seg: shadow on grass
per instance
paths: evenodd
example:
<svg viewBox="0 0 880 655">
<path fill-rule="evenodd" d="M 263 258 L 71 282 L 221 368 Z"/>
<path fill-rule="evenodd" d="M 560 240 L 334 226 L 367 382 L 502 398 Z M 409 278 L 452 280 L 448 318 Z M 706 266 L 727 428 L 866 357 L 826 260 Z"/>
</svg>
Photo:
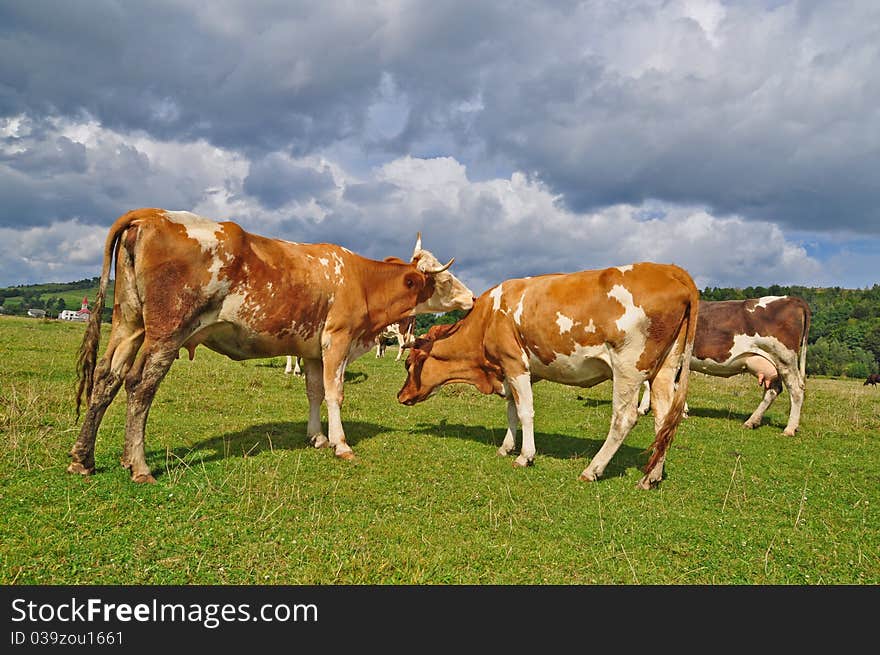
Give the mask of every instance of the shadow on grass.
<svg viewBox="0 0 880 655">
<path fill-rule="evenodd" d="M 585 465 L 599 451 L 605 440 L 604 436 L 596 439 L 575 437 L 557 433 L 535 432 L 536 459 L 545 456 L 563 459 L 586 458 Z M 438 423 L 430 424 L 417 424 L 413 429 L 441 438 L 450 438 L 465 439 L 492 446 L 492 454 L 501 444 L 506 428 L 491 429 L 485 426 L 454 424 L 442 420 Z M 625 440 L 606 467 L 603 478 L 616 477 L 624 474 L 627 469 L 634 467 L 640 469 L 647 463 L 648 455 L 643 449 L 627 445 Z M 514 453 L 518 453 L 521 445 L 521 431 L 518 431 Z"/>
<path fill-rule="evenodd" d="M 215 436 L 189 446 L 178 447 L 170 451 L 170 455 L 166 451 L 154 450 L 147 454 L 148 462 L 153 470 L 153 475 L 157 477 L 182 467 L 196 466 L 233 457 L 250 457 L 266 451 L 281 450 L 294 450 L 312 448 L 307 438 L 307 424 L 304 420 L 297 422 L 278 422 L 258 424 L 239 431 Z M 346 441 L 352 448 L 361 440 L 388 431 L 387 427 L 360 421 L 344 421 Z"/>
<path fill-rule="evenodd" d="M 346 370 L 344 374 L 344 382 L 351 384 L 359 384 L 367 380 L 369 376 L 365 371 L 354 371 Z M 256 367 L 278 369 L 280 373 L 284 373 L 285 365 L 274 363 L 270 361 L 265 362 L 261 361 L 255 364 Z M 304 375 L 296 376 L 290 375 L 291 379 L 300 379 L 305 380 Z"/>
<path fill-rule="evenodd" d="M 585 407 L 597 408 L 601 406 L 611 405 L 611 400 L 604 398 L 586 398 L 579 395 L 575 398 L 579 401 L 582 402 Z"/>
<path fill-rule="evenodd" d="M 706 408 L 695 408 L 689 406 L 688 416 L 693 417 L 717 419 L 736 422 L 741 426 L 751 415 L 751 413 L 735 412 L 724 409 Z M 776 419 L 768 414 L 764 415 L 761 425 L 757 429 L 769 427 L 775 428 L 782 430 L 786 427 L 788 415 L 785 414 L 782 421 Z"/>
</svg>

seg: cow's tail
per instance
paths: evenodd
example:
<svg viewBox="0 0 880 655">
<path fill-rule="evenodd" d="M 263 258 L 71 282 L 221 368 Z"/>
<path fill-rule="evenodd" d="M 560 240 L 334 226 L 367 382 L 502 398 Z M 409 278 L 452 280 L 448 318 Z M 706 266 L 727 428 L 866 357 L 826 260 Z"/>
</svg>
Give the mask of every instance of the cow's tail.
<svg viewBox="0 0 880 655">
<path fill-rule="evenodd" d="M 100 339 L 101 325 L 107 287 L 113 260 L 121 235 L 131 224 L 133 218 L 130 212 L 122 216 L 111 227 L 105 242 L 102 271 L 93 311 L 91 313 L 78 354 L 77 367 L 78 388 L 76 394 L 76 416 L 79 420 L 82 399 L 84 393 L 87 403 L 90 398 L 94 384 L 94 375 L 97 362 L 97 353 Z"/>
<path fill-rule="evenodd" d="M 694 285 L 690 282 L 691 293 L 689 303 L 686 309 L 686 320 L 683 320 L 679 330 L 679 338 L 684 332 L 684 349 L 682 354 L 681 365 L 678 375 L 678 383 L 675 389 L 671 406 L 653 442 L 648 448 L 651 452 L 648 462 L 643 470 L 647 475 L 662 460 L 683 417 L 689 382 L 690 364 L 696 332 L 699 303 L 699 292 Z"/>
<path fill-rule="evenodd" d="M 808 339 L 811 319 L 811 311 L 809 305 L 803 300 L 803 331 L 802 340 L 798 356 L 799 358 L 799 370 L 801 382 L 805 382 L 806 378 L 806 356 Z"/>
</svg>

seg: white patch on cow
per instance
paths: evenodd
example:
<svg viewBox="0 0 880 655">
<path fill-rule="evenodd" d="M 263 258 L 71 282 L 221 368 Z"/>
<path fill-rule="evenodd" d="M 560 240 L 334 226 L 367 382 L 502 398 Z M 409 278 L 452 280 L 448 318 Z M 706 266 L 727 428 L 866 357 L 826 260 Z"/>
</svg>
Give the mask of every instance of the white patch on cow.
<svg viewBox="0 0 880 655">
<path fill-rule="evenodd" d="M 556 322 L 559 327 L 559 333 L 562 334 L 571 330 L 575 322 L 570 318 L 564 315 L 559 312 L 555 312 L 557 317 Z"/>
<path fill-rule="evenodd" d="M 523 362 L 527 369 L 529 368 L 529 359 L 526 352 L 525 351 L 521 351 L 521 358 Z"/>
<path fill-rule="evenodd" d="M 338 254 L 334 252 L 332 256 L 335 262 L 334 272 L 341 282 L 342 276 L 342 270 L 344 266 L 344 262 Z"/>
<path fill-rule="evenodd" d="M 635 305 L 631 292 L 622 285 L 616 285 L 607 293 L 608 297 L 617 300 L 624 308 L 624 314 L 614 322 L 618 329 L 623 332 L 628 333 L 634 328 L 645 323 L 647 319 L 646 315 L 643 309 Z"/>
<path fill-rule="evenodd" d="M 786 298 L 786 296 L 765 296 L 761 297 L 754 307 L 747 311 L 754 312 L 758 307 L 762 308 L 766 307 L 773 302 Z"/>
<path fill-rule="evenodd" d="M 213 296 L 218 293 L 224 294 L 228 292 L 231 282 L 227 279 L 220 281 L 219 274 L 223 264 L 219 257 L 214 256 L 208 271 L 212 275 L 204 290 L 205 295 L 209 297 Z"/>
<path fill-rule="evenodd" d="M 218 317 L 222 321 L 228 321 L 233 323 L 238 322 L 245 322 L 243 318 L 242 308 L 247 298 L 246 294 L 239 292 L 235 292 L 227 295 L 224 299 Z"/>
<path fill-rule="evenodd" d="M 517 325 L 520 325 L 521 321 L 521 318 L 523 310 L 523 304 L 525 292 L 523 295 L 520 299 L 515 311 L 513 315 L 514 320 Z"/>
<path fill-rule="evenodd" d="M 321 257 L 320 259 L 319 257 L 319 261 L 322 266 L 327 267 L 329 266 L 329 259 Z"/>
<path fill-rule="evenodd" d="M 503 284 L 500 284 L 494 288 L 490 291 L 489 295 L 493 300 L 493 310 L 498 311 L 501 306 L 501 300 L 503 292 Z"/>
<path fill-rule="evenodd" d="M 597 330 L 597 328 L 592 318 L 591 318 L 588 325 L 584 328 L 584 331 L 588 333 L 595 333 Z"/>
<path fill-rule="evenodd" d="M 224 230 L 222 226 L 216 222 L 212 220 L 187 211 L 169 211 L 165 210 L 163 214 L 167 220 L 185 226 L 188 237 L 195 240 L 201 245 L 203 252 L 213 252 L 219 243 L 216 235 Z"/>
<path fill-rule="evenodd" d="M 630 264 L 629 265 L 619 266 L 615 267 L 622 273 L 625 273 L 629 271 L 633 270 L 633 266 L 634 265 Z"/>
<path fill-rule="evenodd" d="M 797 362 L 797 353 L 788 348 L 776 338 L 771 336 L 736 334 L 733 339 L 734 343 L 729 358 L 721 363 L 711 359 L 699 359 L 692 356 L 691 363 L 691 370 L 719 377 L 728 377 L 747 371 L 746 362 L 749 357 L 757 355 L 765 358 L 772 362 L 787 361 Z"/>
<path fill-rule="evenodd" d="M 615 365 L 618 369 L 633 373 L 638 370 L 638 362 L 645 348 L 647 341 L 647 330 L 649 321 L 643 309 L 635 305 L 631 292 L 622 285 L 616 285 L 607 293 L 608 297 L 617 300 L 624 308 L 624 314 L 614 322 L 617 328 L 626 334 L 626 346 L 617 353 Z"/>
<path fill-rule="evenodd" d="M 549 364 L 544 364 L 537 355 L 530 354 L 529 361 L 529 367 L 534 377 L 565 384 L 589 387 L 611 377 L 611 355 L 609 347 L 605 344 L 583 346 L 575 343 L 573 350 L 569 353 L 554 353 L 554 360 Z"/>
<path fill-rule="evenodd" d="M 344 247 L 341 247 L 341 249 L 345 252 L 349 254 L 353 254 L 352 251 Z"/>
</svg>

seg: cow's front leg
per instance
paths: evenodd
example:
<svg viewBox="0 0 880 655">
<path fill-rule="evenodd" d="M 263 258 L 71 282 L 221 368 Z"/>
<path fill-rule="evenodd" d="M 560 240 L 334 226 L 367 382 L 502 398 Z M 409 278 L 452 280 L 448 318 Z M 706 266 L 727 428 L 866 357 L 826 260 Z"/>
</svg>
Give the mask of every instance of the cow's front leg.
<svg viewBox="0 0 880 655">
<path fill-rule="evenodd" d="M 323 377 L 323 367 L 321 359 L 304 359 L 303 364 L 306 380 L 306 392 L 309 403 L 309 414 L 307 430 L 308 440 L 317 448 L 321 448 L 330 444 L 322 429 L 320 410 L 325 395 Z"/>
<path fill-rule="evenodd" d="M 515 439 L 518 426 L 518 419 L 516 403 L 507 381 L 503 382 L 503 392 L 507 400 L 507 413 L 508 427 L 503 441 L 497 452 L 501 456 L 507 456 L 515 447 Z"/>
<path fill-rule="evenodd" d="M 325 342 L 327 346 L 323 352 L 323 372 L 324 394 L 328 415 L 328 431 L 329 445 L 334 447 L 336 456 L 347 460 L 354 459 L 354 454 L 351 447 L 347 444 L 341 419 L 341 408 L 344 397 L 343 387 L 345 370 L 348 362 L 349 342 L 335 335 L 333 338 L 327 338 Z"/>
<path fill-rule="evenodd" d="M 536 451 L 534 439 L 534 407 L 530 375 L 527 371 L 514 377 L 508 378 L 507 382 L 515 404 L 515 413 L 522 427 L 522 447 L 519 455 L 514 462 L 514 466 L 524 467 L 532 465 Z M 511 414 L 508 406 L 509 423 Z"/>
</svg>

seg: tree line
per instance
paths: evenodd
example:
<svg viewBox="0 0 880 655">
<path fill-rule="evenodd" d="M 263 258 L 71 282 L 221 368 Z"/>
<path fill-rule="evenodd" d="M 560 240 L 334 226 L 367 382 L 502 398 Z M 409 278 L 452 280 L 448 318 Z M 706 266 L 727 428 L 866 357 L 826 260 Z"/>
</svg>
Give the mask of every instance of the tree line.
<svg viewBox="0 0 880 655">
<path fill-rule="evenodd" d="M 810 332 L 808 340 L 807 373 L 811 375 L 843 376 L 861 378 L 880 370 L 880 285 L 876 284 L 869 289 L 848 289 L 837 287 L 816 288 L 799 286 L 750 286 L 742 288 L 707 287 L 700 292 L 703 300 L 715 301 L 789 295 L 803 298 L 809 305 L 812 312 Z M 7 314 L 26 314 L 29 308 L 45 309 L 50 316 L 56 316 L 64 309 L 80 309 L 79 297 L 75 302 L 66 300 L 57 294 L 81 290 L 93 299 L 99 283 L 98 276 L 73 282 L 15 286 L 0 288 L 0 305 Z M 416 317 L 416 334 L 424 334 L 433 325 L 458 321 L 464 314 L 461 310 L 444 314 L 425 314 Z M 112 311 L 110 307 L 104 307 L 103 317 L 106 322 L 110 321 Z M 112 290 L 112 280 L 107 291 Z"/>
</svg>

